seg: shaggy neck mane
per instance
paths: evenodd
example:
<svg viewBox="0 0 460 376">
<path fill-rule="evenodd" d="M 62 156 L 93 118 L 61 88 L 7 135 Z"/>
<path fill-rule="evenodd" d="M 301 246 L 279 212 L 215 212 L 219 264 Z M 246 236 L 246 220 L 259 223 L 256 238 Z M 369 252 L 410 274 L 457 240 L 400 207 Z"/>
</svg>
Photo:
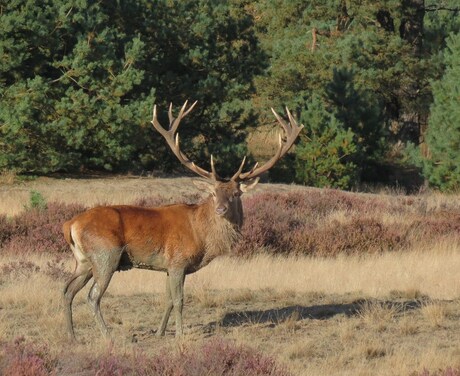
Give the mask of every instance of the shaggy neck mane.
<svg viewBox="0 0 460 376">
<path fill-rule="evenodd" d="M 207 263 L 216 257 L 230 252 L 233 245 L 240 238 L 240 228 L 242 221 L 241 201 L 239 199 L 233 201 L 231 207 L 229 209 L 229 216 L 218 216 L 215 212 L 215 205 L 212 196 L 209 196 L 200 208 L 198 215 L 202 221 L 203 225 L 202 231 L 205 233 L 205 242 L 204 246 L 205 256 L 203 261 Z"/>
</svg>

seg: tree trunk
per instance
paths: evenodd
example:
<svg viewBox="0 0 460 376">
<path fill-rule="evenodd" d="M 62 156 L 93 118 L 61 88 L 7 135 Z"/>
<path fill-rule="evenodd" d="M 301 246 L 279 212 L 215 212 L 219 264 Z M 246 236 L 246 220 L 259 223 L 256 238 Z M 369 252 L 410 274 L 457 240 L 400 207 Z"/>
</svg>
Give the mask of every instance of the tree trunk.
<svg viewBox="0 0 460 376">
<path fill-rule="evenodd" d="M 423 43 L 423 32 L 425 9 L 425 4 L 424 0 L 402 0 L 402 16 L 400 28 L 400 34 L 401 38 L 408 41 L 413 47 L 414 56 L 420 56 L 422 52 Z"/>
<path fill-rule="evenodd" d="M 409 108 L 402 108 L 400 119 L 403 134 L 409 135 L 408 139 L 415 143 L 423 142 L 424 138 L 423 132 L 427 129 L 424 125 L 427 114 L 418 103 L 420 100 L 420 91 L 424 77 L 416 77 L 403 88 L 404 93 L 403 95 L 409 98 Z M 401 22 L 399 30 L 400 37 L 408 42 L 412 47 L 412 53 L 415 58 L 421 59 L 423 54 L 423 40 L 424 26 L 425 4 L 425 0 L 401 0 L 402 12 Z"/>
</svg>

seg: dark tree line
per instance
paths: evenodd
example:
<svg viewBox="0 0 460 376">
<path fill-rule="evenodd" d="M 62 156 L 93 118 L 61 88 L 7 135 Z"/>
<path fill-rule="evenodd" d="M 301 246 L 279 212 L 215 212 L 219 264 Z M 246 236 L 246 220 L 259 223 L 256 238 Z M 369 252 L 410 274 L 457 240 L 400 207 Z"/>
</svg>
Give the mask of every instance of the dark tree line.
<svg viewBox="0 0 460 376">
<path fill-rule="evenodd" d="M 258 158 L 265 157 L 258 146 L 247 148 L 247 135 L 274 125 L 270 107 L 280 110 L 287 105 L 307 127 L 293 153 L 270 177 L 311 185 L 350 188 L 362 182 L 389 181 L 391 174 L 417 165 L 427 181 L 439 188 L 453 190 L 459 188 L 460 101 L 459 97 L 460 13 L 456 1 L 400 0 L 373 1 L 279 0 L 184 1 L 148 0 L 89 1 L 81 0 L 0 0 L 0 169 L 39 173 L 62 171 L 106 170 L 113 171 L 169 170 L 177 164 L 150 125 L 152 106 L 156 102 L 164 123 L 169 101 L 179 106 L 188 98 L 200 101 L 181 131 L 183 147 L 194 160 L 206 166 L 211 153 L 217 156 L 221 172 L 233 170 L 242 156 L 249 153 Z"/>
</svg>

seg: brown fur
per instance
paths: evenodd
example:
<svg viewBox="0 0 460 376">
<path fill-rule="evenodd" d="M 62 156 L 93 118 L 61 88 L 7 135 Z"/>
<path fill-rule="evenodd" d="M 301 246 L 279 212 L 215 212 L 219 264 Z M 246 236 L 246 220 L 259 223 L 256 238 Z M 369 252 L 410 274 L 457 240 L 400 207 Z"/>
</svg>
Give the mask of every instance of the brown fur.
<svg viewBox="0 0 460 376">
<path fill-rule="evenodd" d="M 257 185 L 260 175 L 269 170 L 291 147 L 303 126 L 299 126 L 286 108 L 289 119 L 288 124 L 272 109 L 286 137 L 284 142 L 280 134 L 278 151 L 271 159 L 261 166 L 256 163 L 252 169 L 243 173 L 246 157 L 232 178 L 228 180 L 222 179 L 217 175 L 211 155 L 211 173 L 197 166 L 184 155 L 180 149 L 177 131 L 182 118 L 192 110 L 196 102 L 187 109 L 187 100 L 175 119 L 172 113 L 172 103 L 168 113 L 170 123 L 167 130 L 158 121 L 155 105 L 153 111 L 152 124 L 165 139 L 173 152 L 182 164 L 205 179 L 196 184 L 213 194 L 209 199 L 198 205 L 174 205 L 157 208 L 145 208 L 130 206 L 111 206 L 94 208 L 77 216 L 63 226 L 64 235 L 74 254 L 77 264 L 73 275 L 64 288 L 65 309 L 67 328 L 69 337 L 74 338 L 71 306 L 75 294 L 93 277 L 93 282 L 88 298 L 96 320 L 103 334 L 108 335 L 108 330 L 100 311 L 100 301 L 115 271 L 129 269 L 133 267 L 167 271 L 166 293 L 167 305 L 157 334 L 163 335 L 171 312 L 174 307 L 176 319 L 176 335 L 182 334 L 183 287 L 186 274 L 192 273 L 206 265 L 219 255 L 228 252 L 238 236 L 238 231 L 243 222 L 243 213 L 240 195 Z"/>
<path fill-rule="evenodd" d="M 185 275 L 192 273 L 209 264 L 214 258 L 231 251 L 231 247 L 238 238 L 243 219 L 240 183 L 231 181 L 212 184 L 206 183 L 212 195 L 201 203 L 193 205 L 179 204 L 153 208 L 130 206 L 106 206 L 90 209 L 78 215 L 63 225 L 64 236 L 74 254 L 77 264 L 72 278 L 67 282 L 64 292 L 68 335 L 74 338 L 71 308 L 72 301 L 76 293 L 93 277 L 94 282 L 88 298 L 99 326 L 104 334 L 108 332 L 99 309 L 100 300 L 115 271 L 139 268 L 163 271 L 168 272 L 167 291 L 171 304 L 167 308 L 158 333 L 163 334 L 172 307 L 178 305 L 182 310 L 182 288 Z M 182 332 L 180 313 L 176 313 L 176 325 L 178 334 Z"/>
</svg>

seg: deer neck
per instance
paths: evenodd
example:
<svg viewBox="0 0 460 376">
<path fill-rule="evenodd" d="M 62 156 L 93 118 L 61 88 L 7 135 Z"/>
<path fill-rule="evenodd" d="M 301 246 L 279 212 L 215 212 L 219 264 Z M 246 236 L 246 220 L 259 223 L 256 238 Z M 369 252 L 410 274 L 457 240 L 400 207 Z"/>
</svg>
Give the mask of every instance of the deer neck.
<svg viewBox="0 0 460 376">
<path fill-rule="evenodd" d="M 214 201 L 211 195 L 209 198 L 204 201 L 200 207 L 200 211 L 198 214 L 200 221 L 203 225 L 201 229 L 204 240 L 204 250 L 205 254 L 203 262 L 206 264 L 216 257 L 230 252 L 233 245 L 238 239 L 240 235 L 240 230 L 242 223 L 242 204 L 239 198 L 233 201 L 228 211 L 228 215 L 220 216 L 216 214 Z"/>
</svg>

